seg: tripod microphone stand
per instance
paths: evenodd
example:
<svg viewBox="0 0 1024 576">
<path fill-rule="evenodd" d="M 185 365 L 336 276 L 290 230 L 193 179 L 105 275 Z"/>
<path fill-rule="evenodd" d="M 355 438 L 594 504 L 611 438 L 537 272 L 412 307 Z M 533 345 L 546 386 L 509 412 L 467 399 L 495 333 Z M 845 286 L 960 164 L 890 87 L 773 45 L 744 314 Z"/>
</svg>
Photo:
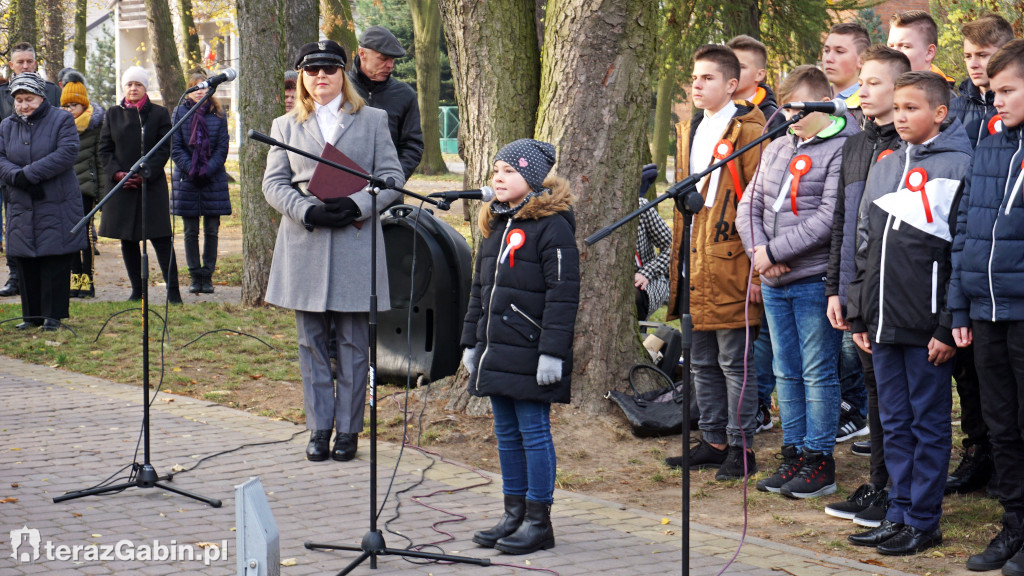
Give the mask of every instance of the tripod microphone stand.
<svg viewBox="0 0 1024 576">
<path fill-rule="evenodd" d="M 368 558 L 372 569 L 377 569 L 377 556 L 391 555 L 455 563 L 462 563 L 489 566 L 491 560 L 392 548 L 387 547 L 382 532 L 377 526 L 377 377 L 376 373 L 377 351 L 377 316 L 378 312 L 377 289 L 377 236 L 379 221 L 377 210 L 378 192 L 383 189 L 393 189 L 443 209 L 448 209 L 445 203 L 413 193 L 395 185 L 392 178 L 383 180 L 322 158 L 316 155 L 291 146 L 250 129 L 247 137 L 263 143 L 281 148 L 343 171 L 366 180 L 371 197 L 371 231 L 369 333 L 369 369 L 368 384 L 370 399 L 370 530 L 364 534 L 360 546 L 340 544 L 318 544 L 307 540 L 304 544 L 306 549 L 341 550 L 361 552 L 359 556 L 336 575 L 341 576 L 349 573 Z"/>
<path fill-rule="evenodd" d="M 696 186 L 703 177 L 722 167 L 764 141 L 774 137 L 804 117 L 808 112 L 801 112 L 790 119 L 718 161 L 699 173 L 691 175 L 670 187 L 659 197 L 588 237 L 583 241 L 589 246 L 605 238 L 617 229 L 668 198 L 674 198 L 677 208 L 683 215 L 682 245 L 681 249 L 685 264 L 683 269 L 687 279 L 690 272 L 690 228 L 693 216 L 704 207 L 704 198 Z M 690 429 L 690 400 L 692 380 L 691 365 L 691 349 L 693 333 L 689 289 L 679 290 L 679 314 L 682 339 L 683 377 L 682 405 L 683 409 L 682 432 L 682 532 L 684 556 L 682 576 L 689 576 L 689 523 L 690 501 L 689 451 Z"/>
<path fill-rule="evenodd" d="M 147 163 L 151 156 L 172 138 L 176 132 L 213 94 L 212 89 L 198 102 L 146 153 L 136 162 L 121 181 L 117 183 L 103 199 L 71 229 L 70 234 L 75 234 L 89 223 L 92 218 L 136 173 L 142 177 L 140 200 L 142 246 L 141 251 L 141 292 L 143 336 L 142 340 L 143 396 L 143 453 L 144 459 L 142 464 L 133 463 L 134 479 L 124 483 L 85 489 L 64 494 L 53 499 L 54 503 L 89 496 L 121 491 L 128 488 L 158 488 L 197 500 L 218 508 L 223 503 L 218 499 L 211 499 L 162 483 L 162 479 L 171 481 L 173 475 L 159 476 L 151 462 L 150 439 L 151 435 L 149 385 L 149 293 L 148 289 L 149 269 L 146 220 L 147 216 L 147 179 L 150 174 L 150 168 Z M 173 253 L 168 268 L 174 264 Z M 144 126 L 141 139 L 144 147 Z M 142 122 L 140 114 L 140 127 Z"/>
</svg>

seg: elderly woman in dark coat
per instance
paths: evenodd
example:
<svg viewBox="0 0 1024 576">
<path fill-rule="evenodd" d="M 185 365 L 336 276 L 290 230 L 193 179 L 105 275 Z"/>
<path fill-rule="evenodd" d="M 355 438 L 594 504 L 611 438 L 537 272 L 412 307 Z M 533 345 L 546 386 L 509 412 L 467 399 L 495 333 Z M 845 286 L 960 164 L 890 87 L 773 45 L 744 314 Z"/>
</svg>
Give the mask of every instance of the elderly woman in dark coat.
<svg viewBox="0 0 1024 576">
<path fill-rule="evenodd" d="M 81 190 L 83 203 L 83 210 L 87 213 L 93 209 L 103 185 L 103 178 L 98 155 L 98 147 L 101 130 L 105 116 L 105 109 L 97 104 L 90 103 L 85 85 L 85 80 L 78 71 L 70 70 L 65 73 L 61 99 L 61 107 L 70 112 L 74 119 L 80 142 L 79 152 L 74 166 Z M 93 249 L 91 238 L 86 234 L 89 245 L 72 259 L 70 289 L 72 298 L 88 298 L 95 296 L 95 288 L 93 280 Z"/>
<path fill-rule="evenodd" d="M 282 214 L 265 299 L 267 303 L 295 310 L 307 428 L 312 432 L 305 456 L 312 461 L 333 460 L 346 461 L 355 457 L 358 433 L 362 430 L 368 367 L 368 317 L 370 289 L 370 229 L 362 223 L 377 216 L 371 209 L 371 195 L 365 191 L 323 202 L 308 194 L 306 187 L 318 163 L 279 148 L 270 148 L 262 189 L 269 204 Z M 320 154 L 327 142 L 335 146 L 368 172 L 381 179 L 393 178 L 399 185 L 405 181 L 388 128 L 387 113 L 365 105 L 343 72 L 347 57 L 338 43 L 328 40 L 303 45 L 295 67 L 301 70 L 295 106 L 291 112 L 274 120 L 270 135 L 298 149 Z M 383 238 L 377 226 L 377 280 L 380 310 L 390 308 Z M 336 381 L 329 362 L 328 331 L 333 322 L 337 338 L 338 363 Z M 396 190 L 384 190 L 377 202 L 381 209 L 400 196 Z M 337 432 L 333 450 L 328 449 L 332 432 Z"/>
<path fill-rule="evenodd" d="M 69 278 L 72 254 L 86 246 L 84 229 L 73 236 L 69 231 L 83 216 L 82 198 L 73 167 L 80 145 L 74 122 L 70 114 L 50 106 L 45 99 L 45 82 L 36 73 L 22 73 L 11 80 L 10 87 L 14 100 L 14 114 L 0 122 L 0 180 L 6 186 L 8 255 L 17 257 L 23 320 L 17 327 L 21 330 L 42 325 L 43 330 L 54 331 L 69 314 Z"/>
<path fill-rule="evenodd" d="M 172 181 L 172 214 L 182 217 L 186 260 L 191 278 L 190 293 L 214 293 L 212 278 L 216 265 L 220 216 L 232 214 L 225 165 L 229 144 L 229 137 L 226 116 L 216 98 L 212 96 L 189 118 L 189 123 L 175 134 L 172 147 L 172 157 L 175 163 Z M 187 94 L 184 103 L 175 110 L 172 120 L 175 124 L 206 95 L 207 90 L 203 89 Z M 207 79 L 204 74 L 192 74 L 186 87 L 191 88 Z M 202 254 L 200 254 L 199 237 L 200 216 L 203 220 L 204 240 Z"/>
<path fill-rule="evenodd" d="M 170 155 L 170 144 L 166 143 L 152 156 L 148 164 L 150 174 L 146 181 L 145 239 L 143 235 L 143 218 L 141 200 L 142 177 L 136 174 L 105 204 L 98 233 L 102 236 L 121 240 L 121 249 L 132 290 L 129 300 L 140 300 L 142 295 L 142 284 L 140 242 L 148 239 L 153 246 L 167 286 L 167 302 L 181 304 L 176 266 L 172 264 L 173 252 L 167 181 L 164 170 Z M 171 126 L 170 115 L 165 107 L 152 104 L 147 95 L 149 75 L 142 67 L 132 66 L 122 74 L 122 85 L 125 96 L 120 105 L 109 108 L 100 136 L 99 155 L 111 187 L 123 180 L 132 166 L 168 132 Z"/>
</svg>

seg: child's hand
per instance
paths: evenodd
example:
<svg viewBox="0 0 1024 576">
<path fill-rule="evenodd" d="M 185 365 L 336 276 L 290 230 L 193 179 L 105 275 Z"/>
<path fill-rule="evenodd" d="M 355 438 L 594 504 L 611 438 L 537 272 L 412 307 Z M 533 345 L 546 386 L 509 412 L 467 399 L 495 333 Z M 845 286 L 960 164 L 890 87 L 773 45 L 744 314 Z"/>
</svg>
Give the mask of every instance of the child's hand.
<svg viewBox="0 0 1024 576">
<path fill-rule="evenodd" d="M 973 332 L 971 328 L 967 327 L 961 327 L 959 328 L 954 328 L 952 332 L 955 341 L 958 347 L 963 348 L 970 346 L 973 340 Z"/>
<path fill-rule="evenodd" d="M 849 330 L 850 328 L 843 317 L 842 308 L 840 301 L 840 297 L 838 295 L 828 296 L 828 301 L 826 313 L 829 320 L 833 328 L 839 330 Z"/>
<path fill-rule="evenodd" d="M 766 278 L 775 278 L 780 276 L 791 271 L 791 270 L 786 264 L 780 263 L 771 266 L 771 267 L 760 275 Z"/>
<path fill-rule="evenodd" d="M 950 360 L 955 354 L 955 348 L 941 342 L 934 338 L 932 338 L 928 345 L 928 361 L 938 366 Z"/>
<path fill-rule="evenodd" d="M 761 286 L 753 283 L 750 287 L 749 302 L 756 304 L 762 303 L 763 301 Z"/>
<path fill-rule="evenodd" d="M 773 265 L 767 254 L 766 246 L 763 245 L 755 247 L 753 262 L 755 270 L 760 274 L 764 274 L 773 267 Z"/>
<path fill-rule="evenodd" d="M 649 283 L 649 281 L 646 277 L 639 273 L 635 273 L 634 278 L 634 283 L 635 287 L 639 288 L 642 290 L 646 290 Z"/>
<path fill-rule="evenodd" d="M 855 344 L 862 350 L 866 353 L 872 354 L 870 341 L 867 332 L 860 332 L 858 333 L 853 333 L 852 338 Z"/>
</svg>

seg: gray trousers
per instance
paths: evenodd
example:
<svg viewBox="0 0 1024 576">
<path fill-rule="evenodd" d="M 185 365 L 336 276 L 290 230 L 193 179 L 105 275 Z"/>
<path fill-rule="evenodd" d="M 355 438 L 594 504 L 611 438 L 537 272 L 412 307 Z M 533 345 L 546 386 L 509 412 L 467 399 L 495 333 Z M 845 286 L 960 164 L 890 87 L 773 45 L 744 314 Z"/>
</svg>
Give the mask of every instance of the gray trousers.
<svg viewBox="0 0 1024 576">
<path fill-rule="evenodd" d="M 746 448 L 752 448 L 755 429 L 758 400 L 753 358 L 753 344 L 758 332 L 756 327 L 750 329 L 748 357 L 747 386 L 742 395 L 742 406 L 740 400 L 744 374 L 744 346 L 746 339 L 745 328 L 693 332 L 691 360 L 697 402 L 700 410 L 699 427 L 706 442 L 716 444 L 728 444 L 732 446 L 743 446 L 740 423 L 746 438 Z"/>
<path fill-rule="evenodd" d="M 297 310 L 296 315 L 300 370 L 302 376 L 306 424 L 308 430 L 334 430 L 340 433 L 360 433 L 363 429 L 363 419 L 368 371 L 369 334 L 367 313 L 307 312 Z M 337 342 L 337 375 L 332 374 L 329 353 L 329 325 L 333 317 Z"/>
</svg>

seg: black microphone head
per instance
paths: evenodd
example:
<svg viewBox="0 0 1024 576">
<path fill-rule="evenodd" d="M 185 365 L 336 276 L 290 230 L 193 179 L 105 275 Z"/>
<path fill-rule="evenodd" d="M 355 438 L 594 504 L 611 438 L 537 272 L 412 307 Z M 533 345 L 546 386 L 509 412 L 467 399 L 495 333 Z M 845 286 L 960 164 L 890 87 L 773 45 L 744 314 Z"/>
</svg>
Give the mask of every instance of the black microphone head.
<svg viewBox="0 0 1024 576">
<path fill-rule="evenodd" d="M 489 202 L 494 199 L 495 195 L 495 191 L 489 186 L 482 186 L 480 190 L 481 192 L 481 198 L 480 198 L 482 202 Z"/>
</svg>

